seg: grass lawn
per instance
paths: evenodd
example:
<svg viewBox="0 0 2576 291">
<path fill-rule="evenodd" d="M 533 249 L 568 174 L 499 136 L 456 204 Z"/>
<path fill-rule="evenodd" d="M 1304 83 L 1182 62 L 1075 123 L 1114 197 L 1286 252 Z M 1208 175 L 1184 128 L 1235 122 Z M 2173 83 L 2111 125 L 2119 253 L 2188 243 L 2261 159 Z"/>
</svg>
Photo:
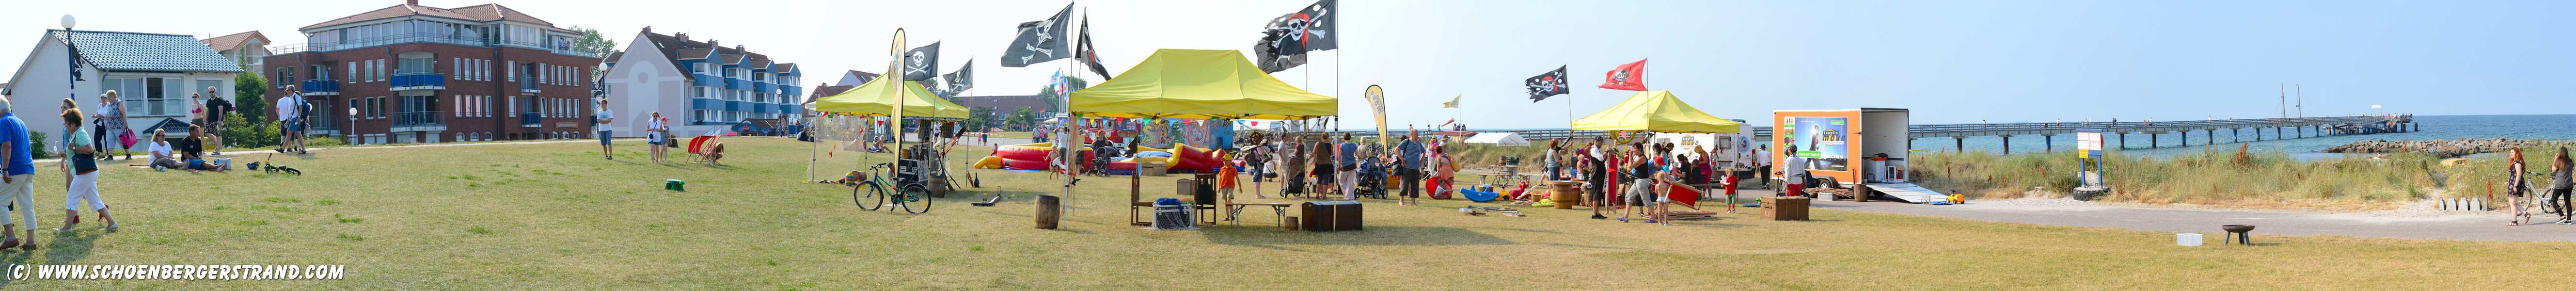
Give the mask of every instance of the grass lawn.
<svg viewBox="0 0 2576 291">
<path fill-rule="evenodd" d="M 308 175 L 158 172 L 110 165 L 103 186 L 125 229 L 108 234 L 92 219 L 73 232 L 40 231 L 41 251 L 0 251 L 0 260 L 28 264 L 346 264 L 345 281 L 7 280 L 22 290 L 128 289 L 413 290 L 878 290 L 956 289 L 1053 290 L 1275 289 L 1618 290 L 2169 289 L 2305 290 L 2319 289 L 2437 289 L 2461 286 L 2544 286 L 2564 279 L 2529 271 L 2576 269 L 2576 245 L 2560 242 L 2488 242 L 2265 236 L 2253 247 L 2177 247 L 2169 233 L 2049 226 L 1822 210 L 1811 221 L 1760 221 L 1751 212 L 1665 226 L 1586 219 L 1588 210 L 1527 209 L 1530 217 L 1466 216 L 1454 211 L 1464 200 L 1427 201 L 1428 207 L 1402 207 L 1370 199 L 1366 231 L 1318 233 L 1279 230 L 1267 209 L 1248 209 L 1245 227 L 1218 226 L 1196 231 L 1148 231 L 1125 225 L 1126 178 L 1088 178 L 1060 230 L 1032 230 L 1032 195 L 1059 191 L 1044 173 L 983 170 L 985 191 L 1012 196 L 997 207 L 967 207 L 963 197 L 941 200 L 929 214 L 858 210 L 845 187 L 803 181 L 808 145 L 778 138 L 730 138 L 734 156 L 723 166 L 642 163 L 640 142 L 622 139 L 618 160 L 600 160 L 593 143 L 330 149 L 278 162 L 306 170 Z M 60 175 L 39 175 L 38 206 L 60 197 Z M 1173 184 L 1167 177 L 1145 181 L 1147 197 L 1168 196 Z M 689 179 L 688 192 L 661 191 L 663 179 Z M 43 206 L 40 225 L 54 228 L 61 217 Z"/>
</svg>

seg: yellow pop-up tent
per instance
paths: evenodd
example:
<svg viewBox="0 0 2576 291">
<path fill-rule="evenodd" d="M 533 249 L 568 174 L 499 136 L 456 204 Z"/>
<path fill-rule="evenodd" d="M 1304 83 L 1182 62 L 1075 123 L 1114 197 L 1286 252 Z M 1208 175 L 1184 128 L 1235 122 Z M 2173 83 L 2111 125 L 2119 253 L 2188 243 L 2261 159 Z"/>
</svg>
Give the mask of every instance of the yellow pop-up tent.
<svg viewBox="0 0 2576 291">
<path fill-rule="evenodd" d="M 1667 91 L 1647 91 L 1637 93 L 1621 103 L 1598 113 L 1572 121 L 1572 129 L 1579 130 L 1614 131 L 1646 131 L 1676 133 L 1741 133 L 1739 123 L 1713 116 L 1688 105 Z"/>
<path fill-rule="evenodd" d="M 886 116 L 891 114 L 896 98 L 896 82 L 903 84 L 901 89 L 907 91 L 905 95 L 911 99 L 904 102 L 904 117 L 955 119 L 968 118 L 969 112 L 966 107 L 952 103 L 938 97 L 916 82 L 896 81 L 897 77 L 890 76 L 877 78 L 843 93 L 818 99 L 812 107 L 819 112 L 867 116 Z"/>
<path fill-rule="evenodd" d="M 1071 111 L 1088 116 L 1113 117 L 1260 119 L 1298 119 L 1337 115 L 1337 98 L 1312 93 L 1289 85 L 1262 72 L 1237 50 L 1208 50 L 1160 49 L 1136 66 L 1101 84 L 1072 93 L 1069 102 Z"/>
</svg>

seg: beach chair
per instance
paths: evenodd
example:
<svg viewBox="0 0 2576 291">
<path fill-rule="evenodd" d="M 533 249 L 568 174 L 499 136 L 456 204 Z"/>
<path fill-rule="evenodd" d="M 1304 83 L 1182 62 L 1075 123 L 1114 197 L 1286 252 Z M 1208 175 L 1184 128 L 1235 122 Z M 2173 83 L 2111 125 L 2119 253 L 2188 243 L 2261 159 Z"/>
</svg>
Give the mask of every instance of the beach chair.
<svg viewBox="0 0 2576 291">
<path fill-rule="evenodd" d="M 687 153 L 695 155 L 697 157 L 691 160 L 692 163 L 707 163 L 711 164 L 716 160 L 710 157 L 717 156 L 711 154 L 720 136 L 709 136 L 701 136 L 693 138 L 688 144 Z"/>
</svg>

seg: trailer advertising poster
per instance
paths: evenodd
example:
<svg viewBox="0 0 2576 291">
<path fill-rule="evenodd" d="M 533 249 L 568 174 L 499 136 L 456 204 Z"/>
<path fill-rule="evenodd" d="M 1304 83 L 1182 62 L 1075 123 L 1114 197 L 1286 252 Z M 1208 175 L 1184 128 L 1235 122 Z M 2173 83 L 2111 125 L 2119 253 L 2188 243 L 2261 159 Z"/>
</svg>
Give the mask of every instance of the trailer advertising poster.
<svg viewBox="0 0 2576 291">
<path fill-rule="evenodd" d="M 1782 123 L 1792 127 L 1784 131 L 1790 134 L 1785 140 L 1793 141 L 1797 155 L 1808 160 L 1808 170 L 1848 171 L 1849 155 L 1847 140 L 1849 134 L 1847 117 L 1789 117 Z"/>
</svg>

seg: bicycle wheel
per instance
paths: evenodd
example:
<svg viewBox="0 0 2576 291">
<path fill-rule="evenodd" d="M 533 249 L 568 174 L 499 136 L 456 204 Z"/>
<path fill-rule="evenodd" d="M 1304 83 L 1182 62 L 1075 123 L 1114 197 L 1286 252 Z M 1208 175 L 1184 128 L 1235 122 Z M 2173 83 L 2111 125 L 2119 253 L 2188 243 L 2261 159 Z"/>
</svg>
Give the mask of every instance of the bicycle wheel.
<svg viewBox="0 0 2576 291">
<path fill-rule="evenodd" d="M 913 213 L 924 213 L 929 211 L 931 207 L 932 201 L 927 189 L 921 185 L 916 184 L 914 185 L 906 185 L 900 194 L 903 197 L 895 200 L 900 205 L 907 211 Z"/>
<path fill-rule="evenodd" d="M 853 188 L 853 195 L 854 203 L 860 208 L 864 210 L 873 211 L 878 210 L 887 203 L 888 196 L 882 185 L 872 182 L 863 182 Z"/>
</svg>

